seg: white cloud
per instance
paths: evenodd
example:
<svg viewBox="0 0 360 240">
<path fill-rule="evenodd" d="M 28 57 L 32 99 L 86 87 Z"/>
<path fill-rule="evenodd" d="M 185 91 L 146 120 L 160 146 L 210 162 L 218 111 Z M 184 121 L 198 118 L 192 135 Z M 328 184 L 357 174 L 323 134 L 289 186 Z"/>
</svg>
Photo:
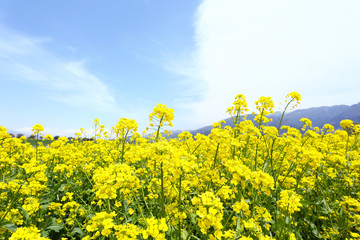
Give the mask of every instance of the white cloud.
<svg viewBox="0 0 360 240">
<path fill-rule="evenodd" d="M 111 111 L 117 111 L 116 102 L 114 97 L 108 87 L 103 81 L 93 74 L 86 70 L 84 61 L 75 62 L 71 61 L 66 61 L 46 50 L 44 46 L 46 42 L 51 40 L 47 38 L 42 39 L 27 36 L 11 30 L 5 27 L 0 25 L 0 74 L 3 80 L 19 81 L 21 83 L 30 83 L 47 90 L 51 92 L 51 98 L 69 105 L 78 107 L 93 108 Z"/>
<path fill-rule="evenodd" d="M 194 40 L 196 45 L 196 49 L 193 54 L 192 65 L 197 70 L 189 72 L 187 67 L 180 63 L 173 70 L 179 74 L 190 75 L 194 82 L 199 81 L 206 86 L 205 91 L 200 101 L 193 102 L 183 106 L 192 110 L 194 114 L 187 117 L 189 122 L 196 122 L 198 127 L 216 121 L 226 116 L 224 112 L 231 104 L 236 94 L 241 93 L 245 94 L 249 102 L 254 102 L 260 96 L 272 96 L 276 104 L 283 100 L 288 91 L 298 91 L 303 95 L 302 107 L 309 107 L 323 105 L 346 104 L 353 104 L 359 102 L 358 91 L 360 87 L 360 71 L 358 67 L 360 63 L 360 14 L 360 2 L 356 0 L 338 1 L 333 0 L 275 1 L 261 0 L 257 1 L 219 0 L 204 0 L 199 7 L 196 15 Z"/>
</svg>

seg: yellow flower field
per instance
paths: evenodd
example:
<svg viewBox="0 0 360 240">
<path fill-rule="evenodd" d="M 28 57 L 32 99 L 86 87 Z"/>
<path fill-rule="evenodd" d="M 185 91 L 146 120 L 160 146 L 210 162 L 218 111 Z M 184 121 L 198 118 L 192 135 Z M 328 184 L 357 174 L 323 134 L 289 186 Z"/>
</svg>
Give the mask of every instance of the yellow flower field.
<svg viewBox="0 0 360 240">
<path fill-rule="evenodd" d="M 94 122 L 94 141 L 82 140 L 84 130 L 77 134 L 77 139 L 68 143 L 68 138 L 62 137 L 45 147 L 39 140 L 34 147 L 23 138 L 11 138 L 4 127 L 0 127 L 0 239 L 160 239 L 351 239 L 360 239 L 360 125 L 356 125 L 350 120 L 343 120 L 340 124 L 343 130 L 334 131 L 334 127 L 326 123 L 322 129 L 314 127 L 309 119 L 300 119 L 304 124 L 302 130 L 287 126 L 267 127 L 268 115 L 274 112 L 274 103 L 270 97 L 261 97 L 256 103 L 257 109 L 256 124 L 242 117 L 248 111 L 245 96 L 239 94 L 227 112 L 232 116 L 235 127 L 223 127 L 222 122 L 214 123 L 210 136 L 198 134 L 194 137 L 188 132 L 183 132 L 175 139 L 167 139 L 162 135 L 171 133 L 165 130 L 172 126 L 175 111 L 159 103 L 149 116 L 151 135 L 143 138 L 137 131 L 138 125 L 134 120 L 122 118 L 108 133 L 97 118 Z M 287 94 L 283 113 L 297 106 L 302 98 L 297 92 Z M 38 124 L 32 129 L 36 137 L 44 134 L 44 127 Z"/>
</svg>

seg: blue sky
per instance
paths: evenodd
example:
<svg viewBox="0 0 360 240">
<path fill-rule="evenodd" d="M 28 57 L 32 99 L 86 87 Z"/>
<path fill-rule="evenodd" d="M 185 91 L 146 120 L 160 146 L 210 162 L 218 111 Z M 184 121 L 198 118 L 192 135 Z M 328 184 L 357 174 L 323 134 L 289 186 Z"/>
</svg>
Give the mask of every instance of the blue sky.
<svg viewBox="0 0 360 240">
<path fill-rule="evenodd" d="M 98 1 L 34 1 L 0 0 L 0 125 L 16 131 L 28 132 L 35 123 L 43 124 L 47 133 L 70 136 L 81 127 L 90 129 L 94 118 L 99 118 L 101 123 L 110 128 L 122 117 L 133 118 L 139 123 L 141 131 L 148 123 L 148 115 L 159 101 L 175 110 L 174 129 L 195 129 L 227 117 L 225 110 L 230 106 L 235 95 L 241 93 L 246 95 L 251 109 L 255 109 L 252 103 L 260 96 L 272 96 L 278 107 L 288 91 L 299 91 L 302 95 L 301 108 L 329 105 L 359 103 L 360 84 L 360 2 L 356 0 L 339 1 L 327 0 L 282 1 L 194 0 L 170 1 L 164 0 Z"/>
</svg>

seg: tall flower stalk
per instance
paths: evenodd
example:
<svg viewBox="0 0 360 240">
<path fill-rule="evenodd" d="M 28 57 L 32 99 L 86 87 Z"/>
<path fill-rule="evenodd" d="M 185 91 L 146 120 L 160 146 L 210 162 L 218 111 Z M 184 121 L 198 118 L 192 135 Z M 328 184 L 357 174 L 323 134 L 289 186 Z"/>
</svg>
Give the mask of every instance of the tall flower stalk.
<svg viewBox="0 0 360 240">
<path fill-rule="evenodd" d="M 153 111 L 149 116 L 150 123 L 150 127 L 156 130 L 155 135 L 155 142 L 157 143 L 160 141 L 160 137 L 161 133 L 160 132 L 164 126 L 173 126 L 172 122 L 174 118 L 174 110 L 170 108 L 163 104 L 159 103 L 153 110 Z M 165 209 L 164 185 L 164 174 L 163 161 L 161 161 L 160 166 L 160 200 L 161 210 L 160 217 L 165 217 L 166 214 Z M 156 164 L 156 160 L 155 158 L 154 165 L 154 172 L 158 171 L 157 170 Z"/>
</svg>

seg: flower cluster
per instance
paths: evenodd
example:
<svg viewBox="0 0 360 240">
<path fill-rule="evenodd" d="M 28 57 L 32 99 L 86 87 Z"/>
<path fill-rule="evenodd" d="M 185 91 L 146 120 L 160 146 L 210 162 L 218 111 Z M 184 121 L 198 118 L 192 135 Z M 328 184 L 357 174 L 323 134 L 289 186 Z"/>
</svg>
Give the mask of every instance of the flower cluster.
<svg viewBox="0 0 360 240">
<path fill-rule="evenodd" d="M 9 239 L 10 240 L 45 240 L 49 238 L 47 238 L 41 237 L 40 230 L 35 227 L 22 227 L 20 228 L 19 228 L 13 233 Z"/>
<path fill-rule="evenodd" d="M 161 123 L 160 127 L 162 127 L 164 123 L 168 123 L 169 127 L 173 125 L 172 121 L 174 120 L 174 110 L 170 108 L 169 109 L 166 105 L 162 104 L 159 103 L 153 110 L 153 111 L 149 116 L 150 121 L 151 123 L 157 120 Z"/>
<path fill-rule="evenodd" d="M 206 235 L 212 226 L 215 230 L 214 234 L 217 239 L 221 239 L 221 230 L 223 227 L 221 221 L 223 217 L 223 205 L 220 200 L 221 199 L 217 197 L 211 192 L 206 192 L 200 196 L 192 198 L 192 202 L 197 208 L 196 214 L 199 218 L 198 223 L 202 233 Z"/>
<path fill-rule="evenodd" d="M 277 203 L 280 208 L 286 212 L 292 214 L 296 211 L 300 211 L 300 207 L 302 207 L 302 204 L 300 203 L 301 197 L 292 190 L 282 190 L 280 194 L 281 198 Z"/>
<path fill-rule="evenodd" d="M 40 124 L 37 124 L 33 126 L 32 130 L 34 134 L 36 134 L 44 131 L 44 127 Z"/>
<path fill-rule="evenodd" d="M 100 212 L 95 214 L 86 225 L 86 230 L 90 232 L 95 232 L 94 236 L 93 237 L 88 239 L 95 239 L 100 235 L 104 236 L 108 236 L 112 232 L 112 228 L 115 226 L 113 222 L 113 218 L 116 216 L 115 212 L 108 213 L 104 212 Z"/>
</svg>

